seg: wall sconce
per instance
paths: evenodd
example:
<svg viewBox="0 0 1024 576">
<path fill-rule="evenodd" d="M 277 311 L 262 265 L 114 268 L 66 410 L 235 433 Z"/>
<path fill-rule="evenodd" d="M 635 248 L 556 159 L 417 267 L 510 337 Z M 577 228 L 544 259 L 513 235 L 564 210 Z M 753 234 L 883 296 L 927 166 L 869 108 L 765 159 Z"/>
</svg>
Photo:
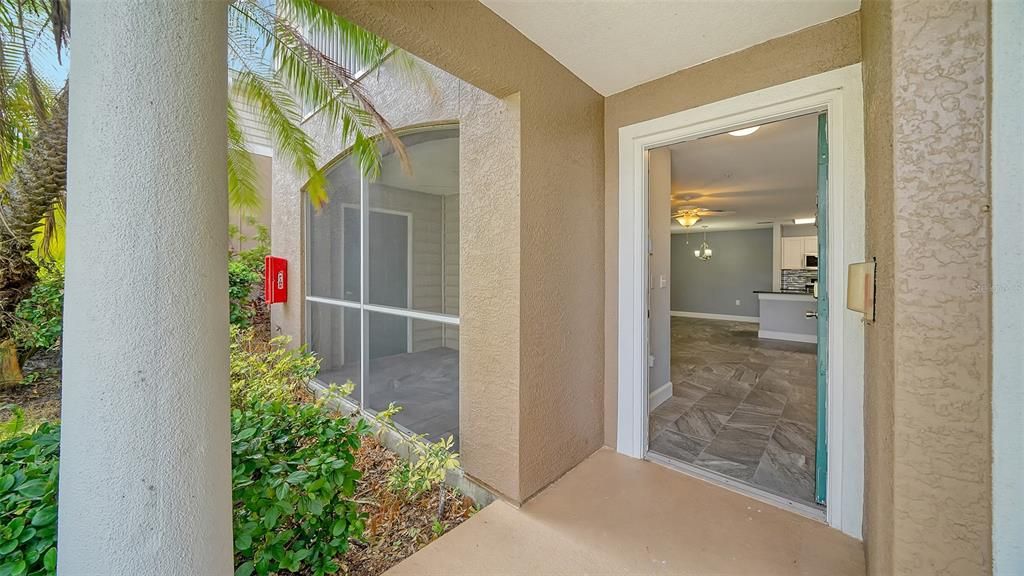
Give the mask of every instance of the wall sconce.
<svg viewBox="0 0 1024 576">
<path fill-rule="evenodd" d="M 876 258 L 869 262 L 853 263 L 848 266 L 847 309 L 863 313 L 865 322 L 872 323 L 875 318 L 875 280 Z"/>
</svg>

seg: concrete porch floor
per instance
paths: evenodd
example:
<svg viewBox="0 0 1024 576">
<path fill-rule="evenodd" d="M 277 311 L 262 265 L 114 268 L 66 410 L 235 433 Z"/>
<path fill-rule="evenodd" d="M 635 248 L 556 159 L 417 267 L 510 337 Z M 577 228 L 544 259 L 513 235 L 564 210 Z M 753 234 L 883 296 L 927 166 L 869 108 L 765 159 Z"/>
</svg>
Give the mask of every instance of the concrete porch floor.
<svg viewBox="0 0 1024 576">
<path fill-rule="evenodd" d="M 519 509 L 503 502 L 495 502 L 458 527 L 387 572 L 387 576 L 459 575 L 614 574 L 731 575 L 865 576 L 863 545 L 858 541 L 813 520 L 774 507 L 649 462 L 628 458 L 606 448 L 594 454 Z"/>
</svg>

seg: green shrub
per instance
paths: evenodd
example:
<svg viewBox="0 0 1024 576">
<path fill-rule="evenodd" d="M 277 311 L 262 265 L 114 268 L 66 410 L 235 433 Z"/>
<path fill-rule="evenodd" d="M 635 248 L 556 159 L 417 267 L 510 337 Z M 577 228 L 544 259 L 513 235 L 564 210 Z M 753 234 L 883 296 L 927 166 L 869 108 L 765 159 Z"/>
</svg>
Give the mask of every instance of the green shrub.
<svg viewBox="0 0 1024 576">
<path fill-rule="evenodd" d="M 421 494 L 438 486 L 444 481 L 447 471 L 459 467 L 458 454 L 453 451 L 453 437 L 449 436 L 432 443 L 426 441 L 421 434 L 406 441 L 412 448 L 411 458 L 402 460 L 391 471 L 388 478 L 388 488 L 394 492 L 400 492 L 411 498 L 417 497 Z"/>
<path fill-rule="evenodd" d="M 32 287 L 30 295 L 17 304 L 12 330 L 16 345 L 20 350 L 29 352 L 53 348 L 59 342 L 62 331 L 62 319 L 64 288 L 64 274 L 58 267 L 41 269 L 36 284 Z"/>
<path fill-rule="evenodd" d="M 353 467 L 361 436 L 367 432 L 362 420 L 353 425 L 347 418 L 334 418 L 318 405 L 263 402 L 251 404 L 248 409 L 232 411 L 232 462 L 236 575 L 306 571 L 317 576 L 338 572 L 340 568 L 334 559 L 348 550 L 350 538 L 362 538 L 365 519 L 352 499 L 360 473 Z"/>
<path fill-rule="evenodd" d="M 244 328 L 250 325 L 258 304 L 256 298 L 263 283 L 265 263 L 265 256 L 269 254 L 269 234 L 265 226 L 257 225 L 257 236 L 253 238 L 241 235 L 236 227 L 229 227 L 229 237 L 240 242 L 256 240 L 256 246 L 251 249 L 233 252 L 229 256 L 228 271 L 230 324 Z M 255 224 L 250 218 L 250 224 Z"/>
<path fill-rule="evenodd" d="M 257 337 L 252 328 L 242 329 L 232 325 L 231 330 L 230 359 L 231 400 L 232 407 L 241 408 L 246 407 L 255 402 L 288 401 L 300 387 L 306 385 L 319 371 L 319 359 L 303 347 L 298 349 L 288 349 L 290 338 L 286 336 L 275 337 L 268 342 Z"/>
<path fill-rule="evenodd" d="M 54 575 L 56 569 L 57 487 L 60 428 L 56 424 L 43 423 L 31 432 L 16 432 L 0 443 L 0 574 L 17 575 Z"/>
</svg>

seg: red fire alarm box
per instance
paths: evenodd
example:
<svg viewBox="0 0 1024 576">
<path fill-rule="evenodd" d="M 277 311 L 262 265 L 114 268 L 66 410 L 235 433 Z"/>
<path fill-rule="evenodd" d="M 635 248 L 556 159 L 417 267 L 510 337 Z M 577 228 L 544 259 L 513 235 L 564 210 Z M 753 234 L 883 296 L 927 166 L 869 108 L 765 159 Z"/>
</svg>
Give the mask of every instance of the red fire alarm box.
<svg viewBox="0 0 1024 576">
<path fill-rule="evenodd" d="M 268 305 L 276 303 L 283 303 L 287 301 L 287 260 L 283 258 L 269 255 L 265 257 L 265 301 Z"/>
</svg>

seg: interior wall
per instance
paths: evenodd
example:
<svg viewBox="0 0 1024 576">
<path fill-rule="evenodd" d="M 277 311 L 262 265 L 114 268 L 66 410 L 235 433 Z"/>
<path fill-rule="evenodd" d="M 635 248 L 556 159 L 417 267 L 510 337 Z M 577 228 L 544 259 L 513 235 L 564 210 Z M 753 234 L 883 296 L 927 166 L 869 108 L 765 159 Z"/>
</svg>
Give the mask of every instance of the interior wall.
<svg viewBox="0 0 1024 576">
<path fill-rule="evenodd" d="M 987 1 L 945 4 L 898 1 L 890 3 L 867 1 L 862 4 L 867 156 L 868 254 L 878 258 L 876 322 L 867 327 L 867 456 L 866 531 L 869 573 L 881 575 L 920 573 L 950 575 L 990 574 L 991 568 L 991 419 L 990 232 L 988 171 L 989 7 Z"/>
<path fill-rule="evenodd" d="M 678 72 L 605 98 L 604 121 L 604 262 L 604 349 L 608 351 L 604 358 L 604 443 L 612 448 L 616 445 L 617 409 L 617 343 L 618 181 L 618 131 L 621 127 L 842 67 L 859 62 L 861 54 L 859 13 L 854 13 Z"/>
<path fill-rule="evenodd" d="M 770 291 L 772 284 L 772 229 L 760 229 L 710 232 L 706 235 L 713 254 L 712 260 L 701 261 L 692 254 L 703 240 L 703 233 L 673 234 L 671 241 L 671 310 L 675 311 L 753 317 L 759 317 L 759 302 L 755 290 Z"/>
<path fill-rule="evenodd" d="M 649 394 L 668 384 L 671 389 L 670 372 L 671 359 L 670 296 L 672 291 L 671 238 L 671 149 L 659 148 L 649 152 L 649 223 L 648 227 L 652 248 L 649 260 L 650 288 L 649 296 L 650 320 L 650 354 L 654 356 L 654 363 L 649 372 L 648 388 Z"/>
<path fill-rule="evenodd" d="M 463 201 L 462 223 L 480 215 L 479 229 L 491 225 L 511 233 L 504 242 L 516 242 L 517 258 L 502 252 L 486 275 L 469 275 L 467 257 L 496 252 L 481 245 L 482 237 L 463 232 L 462 273 L 463 309 L 462 354 L 464 369 L 469 360 L 469 295 L 479 290 L 491 299 L 478 298 L 480 304 L 517 317 L 515 322 L 476 326 L 473 338 L 489 341 L 492 355 L 517 355 L 517 372 L 500 376 L 517 390 L 517 402 L 508 402 L 494 394 L 489 412 L 500 411 L 505 427 L 489 422 L 474 448 L 469 431 L 464 431 L 464 459 L 489 445 L 505 445 L 510 434 L 519 434 L 518 462 L 489 470 L 485 482 L 501 483 L 501 492 L 513 502 L 527 499 L 601 446 L 604 413 L 602 399 L 604 343 L 599 335 L 604 325 L 604 229 L 598 225 L 603 215 L 603 98 L 505 21 L 478 2 L 371 0 L 321 0 L 323 5 L 501 100 L 518 94 L 519 132 L 518 211 L 468 214 Z M 516 283 L 499 283 L 507 274 L 494 269 L 499 264 L 516 274 Z M 478 386 L 489 389 L 495 384 L 489 379 L 478 379 Z M 505 334 L 511 325 L 519 331 L 511 340 Z M 553 250 L 552 246 L 572 246 L 572 250 Z M 469 171 L 482 172 L 483 166 L 471 166 Z M 472 381 L 463 377 L 464 389 Z"/>
</svg>

